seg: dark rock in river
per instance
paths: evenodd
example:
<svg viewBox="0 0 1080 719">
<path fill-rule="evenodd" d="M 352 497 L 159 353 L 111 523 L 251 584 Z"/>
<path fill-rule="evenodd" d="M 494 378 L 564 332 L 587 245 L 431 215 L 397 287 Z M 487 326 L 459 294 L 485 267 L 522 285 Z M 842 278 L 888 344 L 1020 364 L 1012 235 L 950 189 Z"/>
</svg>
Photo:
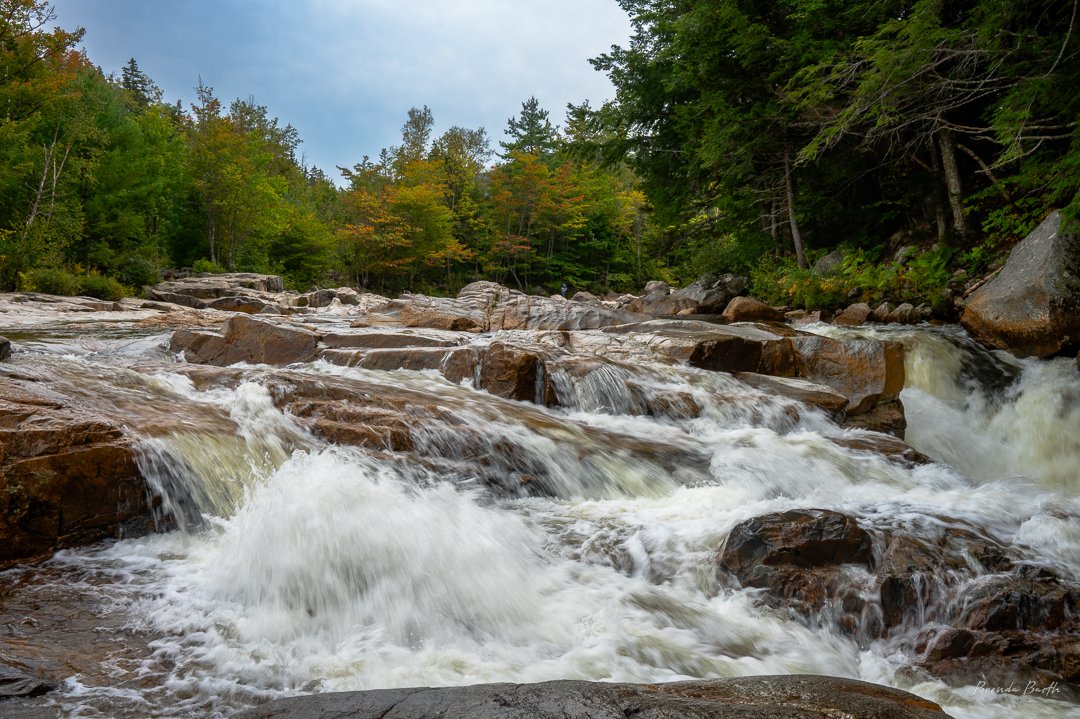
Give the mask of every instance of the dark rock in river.
<svg viewBox="0 0 1080 719">
<path fill-rule="evenodd" d="M 845 580 L 844 564 L 870 569 L 872 544 L 870 535 L 849 516 L 828 510 L 793 510 L 786 512 L 759 516 L 739 524 L 731 532 L 719 552 L 717 560 L 720 569 L 733 575 L 741 585 L 766 589 L 768 604 L 794 609 L 805 616 L 819 611 L 832 600 L 851 611 L 862 611 L 862 602 L 853 581 Z"/>
<path fill-rule="evenodd" d="M 815 623 L 830 624 L 864 642 L 884 636 L 921 658 L 918 667 L 952 684 L 961 685 L 993 677 L 1008 684 L 1019 678 L 1044 685 L 1058 681 L 1071 698 L 1080 699 L 1080 621 L 1080 587 L 1045 568 L 1036 567 L 989 536 L 944 517 L 930 519 L 906 530 L 867 530 L 849 516 L 824 510 L 795 510 L 756 517 L 736 525 L 718 552 L 719 579 L 765 590 L 762 599 L 769 606 L 790 610 Z"/>
<path fill-rule="evenodd" d="M 577 681 L 559 681 L 530 684 L 486 684 L 463 687 L 391 689 L 325 694 L 283 699 L 235 715 L 234 719 L 383 719 L 433 719 L 626 719 L 761 719 L 783 717 L 790 719 L 834 719 L 841 716 L 856 719 L 928 719 L 948 717 L 937 704 L 903 691 L 854 680 L 812 675 L 787 675 L 651 684 L 624 684 Z"/>
<path fill-rule="evenodd" d="M 37 696 L 55 690 L 57 685 L 33 676 L 8 665 L 0 664 L 0 699 L 15 697 L 24 697 Z"/>
<path fill-rule="evenodd" d="M 11 341 L 5 337 L 0 336 L 0 362 L 9 359 L 11 354 Z"/>
<path fill-rule="evenodd" d="M 1080 232 L 1062 233 L 1062 213 L 1055 211 L 1026 238 L 1013 249 L 1000 273 L 978 289 L 967 299 L 960 322 L 979 342 L 1008 351 L 1020 357 L 1047 357 L 1080 344 Z"/>
</svg>

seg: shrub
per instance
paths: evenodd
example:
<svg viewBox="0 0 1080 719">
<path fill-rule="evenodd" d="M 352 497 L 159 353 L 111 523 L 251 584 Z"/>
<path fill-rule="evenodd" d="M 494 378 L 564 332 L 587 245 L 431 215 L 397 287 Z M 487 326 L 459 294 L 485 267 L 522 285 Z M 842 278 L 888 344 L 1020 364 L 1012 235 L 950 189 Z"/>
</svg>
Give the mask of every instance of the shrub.
<svg viewBox="0 0 1080 719">
<path fill-rule="evenodd" d="M 225 268 L 218 264 L 206 258 L 200 258 L 194 262 L 192 268 L 195 273 L 209 273 L 220 274 L 225 272 Z"/>
<path fill-rule="evenodd" d="M 136 288 L 156 284 L 161 281 L 160 267 L 153 260 L 140 256 L 135 255 L 127 257 L 120 270 L 118 278 L 121 283 Z"/>
<path fill-rule="evenodd" d="M 103 300 L 114 301 L 121 299 L 128 294 L 122 284 L 117 279 L 92 273 L 78 278 L 79 282 L 79 293 L 88 296 Z"/>
<path fill-rule="evenodd" d="M 71 296 L 79 294 L 80 288 L 79 277 L 67 270 L 56 268 L 37 268 L 28 271 L 20 276 L 22 290 L 57 295 Z"/>
</svg>

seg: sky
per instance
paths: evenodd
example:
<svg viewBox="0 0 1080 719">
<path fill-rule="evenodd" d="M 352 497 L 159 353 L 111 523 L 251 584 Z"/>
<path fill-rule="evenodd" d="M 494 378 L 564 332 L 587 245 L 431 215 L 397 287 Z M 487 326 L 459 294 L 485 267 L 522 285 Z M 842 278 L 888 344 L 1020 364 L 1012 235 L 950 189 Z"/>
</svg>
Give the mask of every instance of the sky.
<svg viewBox="0 0 1080 719">
<path fill-rule="evenodd" d="M 630 22 L 615 0 L 52 0 L 59 26 L 69 30 L 79 25 L 87 30 L 82 45 L 91 60 L 107 73 L 118 73 L 131 56 L 164 92 L 166 101 L 189 106 L 200 78 L 226 106 L 235 98 L 254 99 L 282 124 L 291 124 L 301 132 L 303 157 L 338 181 L 336 166 L 350 166 L 398 142 L 409 107 L 430 106 L 437 135 L 452 126 L 484 127 L 495 144 L 503 138 L 507 119 L 518 114 L 523 101 L 535 95 L 557 125 L 564 121 L 566 104 L 589 100 L 594 107 L 615 95 L 609 80 L 587 60 L 629 40 Z"/>
</svg>

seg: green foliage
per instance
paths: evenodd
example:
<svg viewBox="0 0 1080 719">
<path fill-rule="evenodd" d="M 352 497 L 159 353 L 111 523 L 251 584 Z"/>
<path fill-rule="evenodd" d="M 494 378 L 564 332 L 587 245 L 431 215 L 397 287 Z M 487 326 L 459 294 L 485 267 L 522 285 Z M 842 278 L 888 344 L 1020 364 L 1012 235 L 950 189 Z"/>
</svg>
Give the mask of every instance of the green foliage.
<svg viewBox="0 0 1080 719">
<path fill-rule="evenodd" d="M 79 285 L 78 294 L 109 301 L 116 301 L 131 294 L 121 283 L 114 278 L 101 275 L 93 272 L 78 278 Z"/>
<path fill-rule="evenodd" d="M 884 302 L 940 303 L 953 273 L 972 259 L 970 254 L 958 255 L 953 249 L 943 245 L 937 245 L 927 250 L 917 251 L 900 261 L 882 261 L 880 257 L 881 247 L 870 250 L 849 247 L 844 249 L 844 258 L 838 271 L 825 275 L 817 274 L 811 269 L 799 269 L 792 258 L 773 255 L 766 256 L 751 271 L 751 288 L 754 294 L 767 302 L 811 309 L 837 308 L 858 301 L 874 305 Z M 935 309 L 944 310 L 948 308 L 938 305 Z"/>
<path fill-rule="evenodd" d="M 128 286 L 138 288 L 155 284 L 162 280 L 161 269 L 155 261 L 145 257 L 134 255 L 126 258 L 121 266 L 118 276 L 120 282 Z"/>
<path fill-rule="evenodd" d="M 76 274 L 60 268 L 46 268 L 42 267 L 29 270 L 21 275 L 19 290 L 65 296 L 74 296 L 80 294 L 81 286 L 81 280 Z"/>
<path fill-rule="evenodd" d="M 192 270 L 197 273 L 207 273 L 220 274 L 228 271 L 224 267 L 206 258 L 200 258 L 193 263 Z"/>
</svg>

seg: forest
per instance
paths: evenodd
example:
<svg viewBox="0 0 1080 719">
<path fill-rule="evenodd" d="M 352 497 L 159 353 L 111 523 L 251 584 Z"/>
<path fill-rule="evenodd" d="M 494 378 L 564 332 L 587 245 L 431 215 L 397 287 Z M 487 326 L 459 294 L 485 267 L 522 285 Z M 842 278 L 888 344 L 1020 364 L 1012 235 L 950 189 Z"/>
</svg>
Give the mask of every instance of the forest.
<svg viewBox="0 0 1080 719">
<path fill-rule="evenodd" d="M 67 29 L 44 0 L 0 0 L 0 289 L 114 298 L 138 292 L 169 268 L 280 273 L 293 289 L 347 285 L 387 294 L 408 290 L 442 295 L 480 278 L 532 292 L 637 290 L 654 278 L 681 285 L 721 271 L 749 275 L 753 294 L 776 304 L 826 306 L 854 299 L 934 300 L 949 281 L 985 273 L 1052 208 L 1074 219 L 1080 210 L 1080 110 L 1077 2 L 745 0 L 618 0 L 634 24 L 631 40 L 591 61 L 614 83 L 615 98 L 599 106 L 571 105 L 558 125 L 535 97 L 526 98 L 496 144 L 484 128 L 453 127 L 439 135 L 429 107 L 405 110 L 400 144 L 333 170 L 304 166 L 300 132 L 251 98 L 225 101 L 198 78 L 192 105 L 170 104 L 135 59 L 108 73 L 77 49 L 83 30 Z M 832 273 L 814 272 L 814 261 L 831 252 L 839 260 Z"/>
</svg>

